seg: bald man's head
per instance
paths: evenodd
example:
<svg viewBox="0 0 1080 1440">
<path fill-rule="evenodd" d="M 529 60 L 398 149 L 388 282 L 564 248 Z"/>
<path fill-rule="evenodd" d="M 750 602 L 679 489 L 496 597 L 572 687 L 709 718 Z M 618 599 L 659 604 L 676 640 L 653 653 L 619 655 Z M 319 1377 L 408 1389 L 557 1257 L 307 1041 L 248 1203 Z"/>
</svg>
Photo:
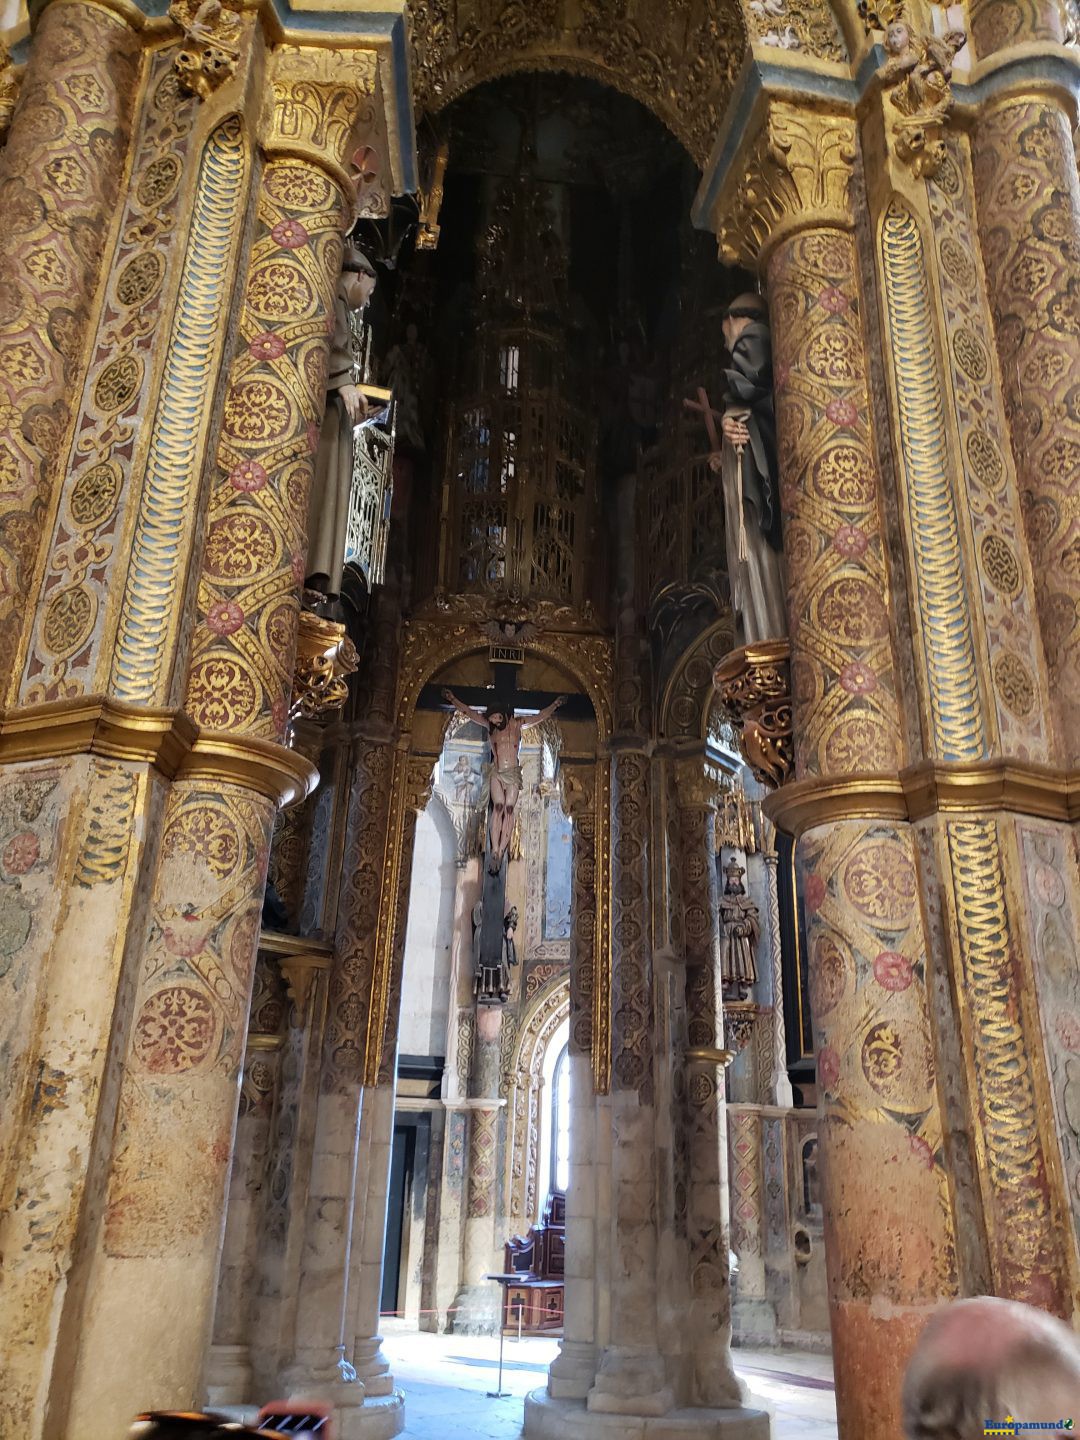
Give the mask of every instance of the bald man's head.
<svg viewBox="0 0 1080 1440">
<path fill-rule="evenodd" d="M 983 1440 L 985 1422 L 1011 1416 L 1018 1420 L 1051 1423 L 1073 1417 L 1080 1427 L 1080 1342 L 1074 1332 L 1058 1319 L 1030 1306 L 991 1297 L 980 1297 L 952 1303 L 933 1316 L 922 1332 L 908 1368 L 903 1389 L 903 1418 L 907 1440 Z"/>
</svg>

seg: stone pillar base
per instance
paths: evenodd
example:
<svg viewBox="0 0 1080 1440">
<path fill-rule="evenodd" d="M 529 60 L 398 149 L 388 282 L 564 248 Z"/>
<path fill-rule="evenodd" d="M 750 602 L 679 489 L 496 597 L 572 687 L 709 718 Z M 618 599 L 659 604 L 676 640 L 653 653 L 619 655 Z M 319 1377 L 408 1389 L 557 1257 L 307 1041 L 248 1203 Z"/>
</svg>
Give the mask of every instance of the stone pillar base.
<svg viewBox="0 0 1080 1440">
<path fill-rule="evenodd" d="M 363 1383 L 367 1400 L 373 1397 L 389 1396 L 394 1393 L 393 1377 L 390 1371 L 389 1363 L 383 1358 L 381 1350 L 382 1336 L 373 1336 L 357 1341 L 353 1353 L 353 1363 L 357 1373 L 358 1380 Z"/>
<path fill-rule="evenodd" d="M 501 1288 L 490 1282 L 482 1282 L 476 1285 L 466 1286 L 460 1291 L 453 1308 L 452 1323 L 446 1327 L 454 1334 L 471 1335 L 498 1335 L 501 1316 Z"/>
<path fill-rule="evenodd" d="M 387 1395 L 367 1396 L 360 1406 L 342 1406 L 336 1409 L 336 1432 L 340 1440 L 391 1440 L 403 1430 L 405 1424 L 404 1393 L 396 1390 Z"/>
<path fill-rule="evenodd" d="M 252 1372 L 250 1347 L 246 1345 L 226 1345 L 216 1344 L 211 1346 L 208 1359 L 206 1377 L 206 1404 L 211 1408 L 225 1404 L 245 1403 L 249 1398 L 252 1381 Z"/>
<path fill-rule="evenodd" d="M 779 1344 L 779 1334 L 775 1310 L 769 1302 L 757 1299 L 736 1299 L 732 1307 L 732 1325 L 733 1343 L 737 1345 L 772 1348 Z"/>
<path fill-rule="evenodd" d="M 548 1393 L 552 1398 L 585 1400 L 595 1381 L 597 1365 L 596 1347 L 590 1343 L 563 1339 L 560 1351 L 549 1367 Z"/>
<path fill-rule="evenodd" d="M 770 1440 L 770 1422 L 767 1412 L 740 1407 L 728 1409 L 677 1409 L 658 1416 L 601 1413 L 587 1408 L 580 1400 L 558 1399 L 540 1389 L 526 1397 L 523 1434 L 526 1440 L 629 1440 L 632 1436 L 646 1440 Z"/>
</svg>

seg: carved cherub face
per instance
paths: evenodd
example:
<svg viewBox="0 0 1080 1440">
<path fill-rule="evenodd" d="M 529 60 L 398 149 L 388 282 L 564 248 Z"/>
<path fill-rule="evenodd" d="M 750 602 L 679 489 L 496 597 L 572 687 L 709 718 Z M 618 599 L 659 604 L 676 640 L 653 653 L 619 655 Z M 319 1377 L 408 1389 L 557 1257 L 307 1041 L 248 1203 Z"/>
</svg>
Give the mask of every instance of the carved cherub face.
<svg viewBox="0 0 1080 1440">
<path fill-rule="evenodd" d="M 891 54 L 899 56 L 908 48 L 910 41 L 910 32 L 906 23 L 902 20 L 895 20 L 889 26 L 886 33 L 886 47 Z"/>
</svg>

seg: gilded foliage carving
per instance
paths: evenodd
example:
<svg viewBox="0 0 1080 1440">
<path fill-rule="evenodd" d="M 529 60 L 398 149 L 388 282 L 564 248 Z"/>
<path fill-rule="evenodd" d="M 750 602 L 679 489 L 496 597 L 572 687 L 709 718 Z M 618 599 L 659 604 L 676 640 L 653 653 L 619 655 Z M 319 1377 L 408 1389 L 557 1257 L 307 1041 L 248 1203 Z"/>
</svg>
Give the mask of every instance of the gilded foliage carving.
<svg viewBox="0 0 1080 1440">
<path fill-rule="evenodd" d="M 853 118 L 811 111 L 773 100 L 761 129 L 750 145 L 745 159 L 734 164 L 716 204 L 718 245 L 723 261 L 755 268 L 761 251 L 784 225 L 792 221 L 848 229 L 851 224 L 849 190 L 855 151 L 855 126 Z"/>
<path fill-rule="evenodd" d="M 173 61 L 176 77 L 182 89 L 204 100 L 236 73 L 239 62 L 243 29 L 238 0 L 173 0 L 168 12 L 170 19 L 181 29 L 184 40 Z"/>
<path fill-rule="evenodd" d="M 502 0 L 481 16 L 456 0 L 426 0 L 412 15 L 413 69 L 417 106 L 432 114 L 476 84 L 518 70 L 559 70 L 595 77 L 649 106 L 685 146 L 692 158 L 703 167 L 711 148 L 747 44 L 740 7 L 720 0 L 622 0 L 614 7 L 600 0 L 542 0 L 529 6 L 520 0 Z"/>
<path fill-rule="evenodd" d="M 329 49 L 284 45 L 276 47 L 271 56 L 270 78 L 274 103 L 265 144 L 268 152 L 300 156 L 329 173 L 340 184 L 359 213 L 373 217 L 386 213 L 389 199 L 385 170 L 388 160 L 384 118 L 378 96 L 377 56 L 374 51 Z"/>
<path fill-rule="evenodd" d="M 340 189 L 312 165 L 292 158 L 269 162 L 263 174 L 258 206 L 258 229 L 251 256 L 239 326 L 238 351 L 230 372 L 209 509 L 186 705 L 193 719 L 206 729 L 242 731 L 280 741 L 288 721 L 304 563 L 308 500 L 325 400 L 327 322 L 340 263 L 344 205 Z"/>
<path fill-rule="evenodd" d="M 834 230 L 797 235 L 775 250 L 769 269 L 778 437 L 791 633 L 795 776 L 891 770 L 901 764 L 901 735 L 889 617 L 882 599 L 889 587 L 880 509 L 879 479 L 872 438 L 868 372 L 862 336 L 855 250 L 851 236 Z"/>
<path fill-rule="evenodd" d="M 0 197 L 8 234 L 0 276 L 0 576 L 0 673 L 10 676 L 46 506 L 62 467 L 65 435 L 109 218 L 115 209 L 131 131 L 130 101 L 137 89 L 139 39 L 128 26 L 97 6 L 72 3 L 46 9 L 34 37 L 34 60 L 24 78 L 20 103 L 21 120 L 0 156 Z"/>
<path fill-rule="evenodd" d="M 827 0 L 749 0 L 744 6 L 749 33 L 756 44 L 809 56 L 831 63 L 844 63 L 848 58 L 848 52 L 834 12 Z"/>
</svg>

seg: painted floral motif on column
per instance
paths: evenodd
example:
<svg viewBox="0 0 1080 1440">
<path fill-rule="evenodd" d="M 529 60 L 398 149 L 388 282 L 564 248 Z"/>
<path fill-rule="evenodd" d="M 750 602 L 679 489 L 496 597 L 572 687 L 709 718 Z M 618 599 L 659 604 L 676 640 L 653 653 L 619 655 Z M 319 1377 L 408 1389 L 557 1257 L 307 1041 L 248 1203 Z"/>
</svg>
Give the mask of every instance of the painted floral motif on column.
<svg viewBox="0 0 1080 1440">
<path fill-rule="evenodd" d="M 0 208 L 6 219 L 0 267 L 0 672 L 7 676 L 19 639 L 22 603 L 28 593 L 44 516 L 58 474 L 72 395 L 77 390 L 90 304 L 130 139 L 130 104 L 137 87 L 140 42 L 131 28 L 98 6 L 71 3 L 48 7 L 41 16 L 10 137 L 0 159 Z M 67 626 L 87 625 L 83 606 L 76 605 Z"/>
<path fill-rule="evenodd" d="M 983 114 L 973 140 L 979 227 L 1025 525 L 1052 694 L 1056 697 L 1067 764 L 1080 761 L 1080 726 L 1075 718 L 1080 702 L 1080 515 L 1074 503 L 1072 480 L 1080 470 L 1080 390 L 1076 385 L 1075 358 L 1080 339 L 1080 281 L 1080 184 L 1073 141 L 1065 114 L 1054 105 L 1031 100 L 999 105 Z M 982 492 L 990 504 L 1005 482 L 1006 465 L 999 444 L 984 444 L 973 456 Z M 943 266 L 965 267 L 963 257 L 942 251 Z"/>
<path fill-rule="evenodd" d="M 880 823 L 852 821 L 806 835 L 799 843 L 798 856 L 808 929 L 810 992 L 817 1057 L 826 1249 L 834 1343 L 837 1352 L 838 1404 L 854 1435 L 899 1433 L 899 1388 L 907 1353 L 930 1310 L 957 1289 L 956 1261 L 928 1005 L 925 949 L 917 889 L 917 874 L 910 830 Z M 857 1378 L 873 1357 L 875 1374 L 885 1366 L 884 1383 L 860 1387 Z"/>
<path fill-rule="evenodd" d="M 205 1242 L 206 1226 L 220 1204 L 230 1151 L 235 1105 L 226 1103 L 242 1062 L 274 804 L 231 786 L 209 793 L 196 782 L 177 782 L 170 793 L 139 981 L 120 1101 L 114 1164 L 106 1202 L 105 1244 L 109 1254 L 123 1257 L 199 1252 Z M 200 1126 L 185 1124 L 182 1117 L 194 1105 L 208 1122 Z M 176 1123 L 161 1125 L 162 1107 L 171 1107 Z"/>
<path fill-rule="evenodd" d="M 857 263 L 852 237 L 838 230 L 804 232 L 778 246 L 769 263 L 770 315 L 774 340 L 778 441 L 791 640 L 797 778 L 820 774 L 892 771 L 901 765 L 902 746 L 888 603 L 889 587 L 879 505 L 880 481 L 873 453 L 867 371 L 856 281 Z"/>
<path fill-rule="evenodd" d="M 342 229 L 347 217 L 341 191 L 322 172 L 299 160 L 275 159 L 264 170 L 258 205 L 258 233 L 253 249 L 235 356 L 226 395 L 216 478 L 211 494 L 187 700 L 192 718 L 203 727 L 282 739 L 287 721 L 304 566 L 308 501 L 323 412 L 333 288 L 340 270 Z"/>
</svg>

